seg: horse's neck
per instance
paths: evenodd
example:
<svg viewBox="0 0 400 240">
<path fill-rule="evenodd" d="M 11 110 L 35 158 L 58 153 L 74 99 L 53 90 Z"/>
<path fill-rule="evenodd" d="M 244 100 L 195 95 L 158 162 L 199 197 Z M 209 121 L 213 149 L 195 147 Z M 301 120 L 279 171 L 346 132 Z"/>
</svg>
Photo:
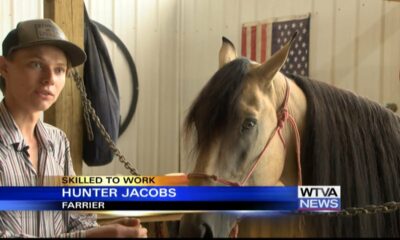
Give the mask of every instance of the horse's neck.
<svg viewBox="0 0 400 240">
<path fill-rule="evenodd" d="M 287 87 L 285 77 L 289 80 L 288 82 L 290 86 L 290 92 L 288 104 L 288 112 L 295 120 L 300 136 L 302 136 L 302 132 L 304 128 L 305 123 L 305 119 L 307 107 L 307 103 L 306 98 L 304 93 L 295 83 L 295 82 L 284 76 L 282 73 L 278 72 L 278 74 L 274 78 L 273 82 L 276 94 L 276 109 L 279 110 L 285 98 L 286 90 Z M 295 133 L 293 128 L 288 121 L 284 124 L 283 135 L 285 139 L 286 145 L 286 157 L 284 169 L 279 182 L 278 181 L 277 185 L 298 185 L 298 171 L 296 149 L 296 142 Z"/>
</svg>

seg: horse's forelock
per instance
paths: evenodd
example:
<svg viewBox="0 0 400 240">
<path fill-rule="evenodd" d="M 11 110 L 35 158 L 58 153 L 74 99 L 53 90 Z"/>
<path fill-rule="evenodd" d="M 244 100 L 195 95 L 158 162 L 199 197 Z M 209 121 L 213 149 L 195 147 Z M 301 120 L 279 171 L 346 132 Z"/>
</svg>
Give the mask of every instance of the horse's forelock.
<svg viewBox="0 0 400 240">
<path fill-rule="evenodd" d="M 198 150 L 207 147 L 215 137 L 224 133 L 230 120 L 236 119 L 238 101 L 243 85 L 243 80 L 249 69 L 250 60 L 243 58 L 239 58 L 227 64 L 214 74 L 202 90 L 192 105 L 186 118 L 185 123 L 185 131 L 187 136 L 191 135 L 193 128 L 195 128 L 197 135 L 197 142 L 195 148 Z"/>
</svg>

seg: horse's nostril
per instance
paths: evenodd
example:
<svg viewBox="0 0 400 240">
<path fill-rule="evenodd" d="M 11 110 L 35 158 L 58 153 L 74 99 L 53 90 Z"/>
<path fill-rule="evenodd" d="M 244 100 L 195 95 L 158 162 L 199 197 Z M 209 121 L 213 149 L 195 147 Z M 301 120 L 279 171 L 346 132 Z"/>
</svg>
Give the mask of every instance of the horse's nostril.
<svg viewBox="0 0 400 240">
<path fill-rule="evenodd" d="M 205 231 L 204 232 L 203 238 L 213 238 L 213 233 L 211 228 L 208 224 L 204 223 L 201 225 L 203 226 Z"/>
</svg>

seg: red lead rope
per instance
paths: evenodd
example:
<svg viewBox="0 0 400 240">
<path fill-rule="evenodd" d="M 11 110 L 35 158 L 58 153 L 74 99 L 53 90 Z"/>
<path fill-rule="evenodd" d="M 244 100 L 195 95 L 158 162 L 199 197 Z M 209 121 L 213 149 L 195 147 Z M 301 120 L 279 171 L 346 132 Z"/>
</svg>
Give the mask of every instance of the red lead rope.
<svg viewBox="0 0 400 240">
<path fill-rule="evenodd" d="M 285 76 L 286 88 L 285 97 L 280 111 L 278 113 L 278 121 L 277 126 L 269 138 L 263 149 L 258 156 L 256 160 L 250 169 L 250 170 L 244 179 L 240 182 L 235 182 L 220 178 L 215 175 L 211 175 L 203 173 L 192 173 L 188 174 L 187 178 L 207 178 L 225 185 L 236 186 L 243 186 L 247 181 L 253 173 L 261 158 L 268 147 L 273 137 L 278 133 L 279 136 L 286 149 L 286 143 L 282 135 L 281 131 L 288 120 L 295 134 L 296 152 L 298 172 L 298 185 L 302 185 L 301 157 L 300 146 L 300 136 L 296 122 L 292 115 L 288 111 L 287 107 L 290 93 L 290 87 L 287 79 Z"/>
</svg>

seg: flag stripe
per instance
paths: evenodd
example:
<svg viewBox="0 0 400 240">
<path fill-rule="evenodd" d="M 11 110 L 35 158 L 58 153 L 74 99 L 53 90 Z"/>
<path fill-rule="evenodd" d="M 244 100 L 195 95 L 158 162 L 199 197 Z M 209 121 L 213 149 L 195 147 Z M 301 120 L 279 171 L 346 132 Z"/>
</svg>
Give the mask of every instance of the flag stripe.
<svg viewBox="0 0 400 240">
<path fill-rule="evenodd" d="M 250 58 L 250 56 L 249 56 L 251 52 L 251 27 L 247 27 L 246 31 L 247 41 L 246 39 L 247 43 L 247 44 L 246 48 L 248 49 L 246 49 L 247 53 L 246 57 Z"/>
<path fill-rule="evenodd" d="M 250 59 L 254 61 L 256 61 L 256 46 L 257 26 L 252 26 L 251 29 L 251 46 Z"/>
<path fill-rule="evenodd" d="M 247 27 L 243 26 L 242 29 L 242 56 L 247 56 L 247 35 L 246 37 L 247 31 Z"/>
<path fill-rule="evenodd" d="M 262 24 L 262 25 L 261 29 L 262 27 L 261 42 L 261 63 L 265 62 L 266 58 L 266 52 L 267 36 L 267 24 Z"/>
<path fill-rule="evenodd" d="M 271 48 L 272 44 L 272 25 L 273 24 L 269 23 L 267 25 L 267 35 L 266 39 L 267 43 L 267 49 L 266 60 L 268 60 L 272 55 L 272 46 Z"/>
</svg>

